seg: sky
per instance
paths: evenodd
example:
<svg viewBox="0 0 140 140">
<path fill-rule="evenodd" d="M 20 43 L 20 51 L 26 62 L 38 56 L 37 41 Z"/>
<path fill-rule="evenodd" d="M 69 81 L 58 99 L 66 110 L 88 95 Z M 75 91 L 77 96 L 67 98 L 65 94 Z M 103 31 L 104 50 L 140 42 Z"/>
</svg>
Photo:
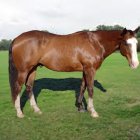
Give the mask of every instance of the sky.
<svg viewBox="0 0 140 140">
<path fill-rule="evenodd" d="M 96 26 L 104 24 L 105 25 L 113 25 L 118 24 L 132 30 L 136 28 L 136 27 L 140 25 L 140 0 L 0 0 L 0 39 L 13 39 L 17 36 L 24 32 L 31 30 L 47 30 L 54 33 L 61 34 L 67 34 L 81 30 L 86 29 L 95 30 Z"/>
</svg>

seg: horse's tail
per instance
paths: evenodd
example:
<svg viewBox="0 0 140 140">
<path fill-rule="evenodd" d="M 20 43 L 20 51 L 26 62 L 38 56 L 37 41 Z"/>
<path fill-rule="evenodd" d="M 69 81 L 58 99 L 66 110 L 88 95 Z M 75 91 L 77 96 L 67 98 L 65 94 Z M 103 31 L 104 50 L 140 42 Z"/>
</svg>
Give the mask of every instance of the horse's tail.
<svg viewBox="0 0 140 140">
<path fill-rule="evenodd" d="M 9 80 L 11 91 L 11 93 L 13 101 L 15 101 L 15 100 L 17 96 L 16 94 L 17 94 L 16 90 L 17 88 L 16 83 L 18 76 L 18 72 L 14 64 L 13 58 L 12 55 L 12 47 L 13 43 L 12 42 L 9 48 Z"/>
</svg>

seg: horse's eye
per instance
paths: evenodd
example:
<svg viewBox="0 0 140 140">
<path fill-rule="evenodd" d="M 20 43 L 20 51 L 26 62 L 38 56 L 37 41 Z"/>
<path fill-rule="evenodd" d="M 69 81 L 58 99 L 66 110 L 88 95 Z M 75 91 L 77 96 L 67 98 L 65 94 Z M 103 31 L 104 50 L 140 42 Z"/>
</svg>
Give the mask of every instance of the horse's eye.
<svg viewBox="0 0 140 140">
<path fill-rule="evenodd" d="M 127 47 L 128 46 L 131 46 L 133 44 L 126 42 Z"/>
<path fill-rule="evenodd" d="M 128 44 L 126 40 L 123 41 L 123 45 L 129 46 L 128 45 Z"/>
</svg>

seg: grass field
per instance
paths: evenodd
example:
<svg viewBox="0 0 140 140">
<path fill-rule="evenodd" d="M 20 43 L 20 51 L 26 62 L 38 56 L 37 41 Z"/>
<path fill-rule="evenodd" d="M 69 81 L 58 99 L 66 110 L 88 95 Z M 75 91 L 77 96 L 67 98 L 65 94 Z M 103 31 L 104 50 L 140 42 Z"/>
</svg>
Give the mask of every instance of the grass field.
<svg viewBox="0 0 140 140">
<path fill-rule="evenodd" d="M 41 109 L 43 113 L 42 115 L 36 115 L 29 106 L 29 102 L 26 102 L 26 106 L 24 107 L 24 111 L 25 117 L 22 119 L 17 119 L 15 110 L 11 101 L 8 78 L 8 52 L 0 52 L 0 140 L 140 140 L 140 67 L 136 70 L 131 70 L 128 66 L 127 61 L 118 53 L 116 53 L 106 59 L 101 67 L 98 71 L 95 79 L 99 82 L 95 84 L 94 104 L 96 109 L 100 116 L 99 118 L 95 119 L 91 118 L 89 112 L 81 113 L 77 112 L 75 105 L 75 92 L 78 90 L 80 82 L 81 74 L 76 72 L 72 73 L 60 73 L 51 71 L 44 68 L 38 68 L 37 78 L 35 90 L 37 97 L 38 104 Z M 101 87 L 107 90 L 107 92 L 102 92 Z M 87 91 L 85 94 L 87 99 Z"/>
</svg>

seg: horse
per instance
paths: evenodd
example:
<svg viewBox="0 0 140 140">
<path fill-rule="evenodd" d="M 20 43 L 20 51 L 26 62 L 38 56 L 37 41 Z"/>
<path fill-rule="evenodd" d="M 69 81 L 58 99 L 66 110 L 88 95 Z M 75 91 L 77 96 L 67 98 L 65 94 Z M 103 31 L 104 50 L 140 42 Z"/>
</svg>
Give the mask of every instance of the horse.
<svg viewBox="0 0 140 140">
<path fill-rule="evenodd" d="M 93 101 L 93 97 L 94 89 L 93 83 L 96 72 L 99 68 L 104 60 L 111 54 L 117 50 L 120 50 L 120 52 L 128 61 L 129 66 L 133 69 L 137 68 L 139 64 L 137 53 L 137 42 L 136 35 L 140 28 L 140 26 L 133 31 L 125 28 L 122 30 L 113 30 L 109 31 L 105 30 L 91 31 L 81 31 L 66 35 L 59 35 L 47 32 L 35 30 L 31 31 L 25 32 L 20 35 L 13 40 L 9 49 L 9 80 L 11 91 L 12 99 L 17 113 L 17 117 L 21 118 L 25 117 L 24 116 L 23 112 L 20 106 L 20 94 L 23 84 L 25 84 L 27 93 L 29 97 L 30 104 L 33 109 L 36 113 L 40 114 L 42 113 L 35 100 L 33 90 L 33 86 L 36 74 L 37 66 L 43 66 L 54 71 L 65 72 L 70 72 L 77 71 L 82 72 L 82 80 L 80 88 L 80 92 L 77 101 L 77 106 L 79 111 L 82 110 L 82 102 L 86 88 L 88 92 L 88 104 L 87 109 L 90 113 L 93 118 L 99 117 L 99 116 L 94 107 Z"/>
</svg>

